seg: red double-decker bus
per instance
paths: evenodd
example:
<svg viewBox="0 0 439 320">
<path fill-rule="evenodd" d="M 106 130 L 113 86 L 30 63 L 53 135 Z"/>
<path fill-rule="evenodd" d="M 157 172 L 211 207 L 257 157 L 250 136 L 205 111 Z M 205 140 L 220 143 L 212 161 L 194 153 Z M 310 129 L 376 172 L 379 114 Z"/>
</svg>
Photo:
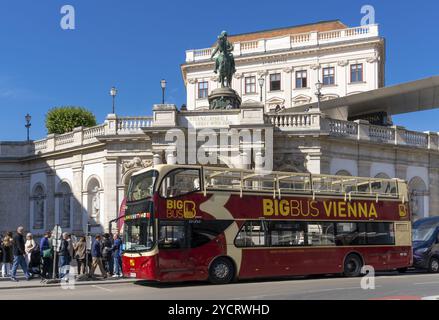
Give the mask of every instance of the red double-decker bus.
<svg viewBox="0 0 439 320">
<path fill-rule="evenodd" d="M 160 165 L 140 171 L 132 176 L 127 195 L 124 230 L 123 272 L 125 276 L 160 281 L 208 280 L 214 283 L 227 283 L 236 279 L 301 275 L 342 273 L 347 276 L 359 276 L 363 266 L 369 265 L 378 270 L 404 270 L 412 264 L 411 237 L 411 223 L 405 182 L 397 179 L 377 179 L 284 172 L 265 174 L 259 172 L 225 168 L 181 165 Z"/>
</svg>

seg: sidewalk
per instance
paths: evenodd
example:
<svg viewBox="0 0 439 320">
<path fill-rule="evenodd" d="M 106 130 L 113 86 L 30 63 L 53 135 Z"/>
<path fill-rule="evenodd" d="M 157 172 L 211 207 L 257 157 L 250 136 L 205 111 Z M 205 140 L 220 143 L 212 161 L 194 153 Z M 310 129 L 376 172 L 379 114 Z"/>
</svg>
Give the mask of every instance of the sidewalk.
<svg viewBox="0 0 439 320">
<path fill-rule="evenodd" d="M 39 288 L 40 287 L 59 287 L 67 283 L 57 283 L 49 284 L 41 282 L 41 278 L 36 276 L 30 280 L 26 280 L 22 271 L 21 272 L 17 272 L 17 278 L 20 282 L 14 282 L 9 278 L 2 278 L 0 275 L 0 290 L 11 289 Z M 82 285 L 94 285 L 98 284 L 101 285 L 119 283 L 132 283 L 138 280 L 137 279 L 131 278 L 109 278 L 105 279 L 97 277 L 99 278 L 95 280 L 85 280 L 79 281 L 77 280 L 70 284 L 77 286 Z"/>
</svg>

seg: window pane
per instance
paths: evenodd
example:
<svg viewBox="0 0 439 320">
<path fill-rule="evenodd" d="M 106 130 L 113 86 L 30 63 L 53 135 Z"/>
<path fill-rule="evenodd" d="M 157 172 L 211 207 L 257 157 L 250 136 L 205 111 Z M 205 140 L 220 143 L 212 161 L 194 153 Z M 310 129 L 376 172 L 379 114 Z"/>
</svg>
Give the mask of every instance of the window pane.
<svg viewBox="0 0 439 320">
<path fill-rule="evenodd" d="M 335 71 L 334 67 L 330 67 L 326 68 L 323 68 L 323 84 L 326 85 L 331 85 L 335 84 Z"/>
<path fill-rule="evenodd" d="M 200 185 L 199 170 L 195 169 L 179 169 L 170 172 L 162 181 L 160 192 L 162 197 L 170 198 L 179 196 L 200 190 Z"/>
<path fill-rule="evenodd" d="M 281 89 L 281 77 L 280 73 L 276 73 L 278 74 L 271 74 L 270 77 L 270 91 L 282 90 Z"/>
<path fill-rule="evenodd" d="M 209 220 L 205 221 L 201 221 L 200 223 L 190 223 L 191 229 L 191 247 L 193 248 L 201 246 L 208 243 L 214 239 L 226 229 L 228 228 L 233 221 L 229 220 Z"/>
<path fill-rule="evenodd" d="M 206 81 L 202 81 L 204 82 L 198 82 L 198 98 L 202 99 L 203 98 L 207 98 L 208 96 L 208 82 Z"/>
<path fill-rule="evenodd" d="M 374 245 L 393 245 L 395 242 L 394 226 L 393 223 L 367 223 L 367 243 Z"/>
<path fill-rule="evenodd" d="M 307 86 L 307 72 L 305 71 L 297 71 L 296 74 L 296 88 L 306 88 Z"/>
<path fill-rule="evenodd" d="M 301 222 L 285 221 L 271 221 L 269 229 L 270 233 L 271 246 L 301 246 L 305 245 L 305 223 Z"/>
<path fill-rule="evenodd" d="M 245 80 L 245 93 L 255 93 L 256 91 L 256 77 L 254 76 L 250 76 L 252 77 L 246 77 Z"/>
<path fill-rule="evenodd" d="M 159 240 L 159 248 L 164 249 L 178 249 L 186 247 L 186 240 L 185 227 L 183 223 L 176 225 L 169 225 L 165 222 L 160 225 Z"/>
<path fill-rule="evenodd" d="M 266 223 L 265 221 L 247 221 L 241 229 L 237 236 L 235 240 L 235 245 L 238 247 L 246 247 L 267 246 L 268 244 L 268 237 Z"/>
<path fill-rule="evenodd" d="M 336 243 L 338 246 L 361 245 L 366 244 L 366 240 L 365 238 L 366 232 L 364 223 L 336 223 Z"/>
<path fill-rule="evenodd" d="M 334 224 L 330 222 L 308 222 L 307 235 L 308 245 L 315 246 L 331 246 L 335 245 Z"/>
</svg>

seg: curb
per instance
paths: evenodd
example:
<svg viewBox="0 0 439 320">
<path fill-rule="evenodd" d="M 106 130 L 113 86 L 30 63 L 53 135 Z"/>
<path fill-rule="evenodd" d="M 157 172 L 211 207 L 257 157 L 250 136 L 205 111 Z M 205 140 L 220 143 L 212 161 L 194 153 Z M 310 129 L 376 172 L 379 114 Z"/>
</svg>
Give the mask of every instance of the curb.
<svg viewBox="0 0 439 320">
<path fill-rule="evenodd" d="M 103 280 L 99 281 L 79 281 L 75 282 L 74 286 L 96 285 L 118 284 L 119 283 L 133 283 L 139 280 L 137 279 L 122 279 L 120 280 L 108 281 Z M 0 286 L 0 291 L 2 290 L 13 289 L 30 289 L 34 288 L 55 287 L 61 287 L 61 283 L 49 284 L 44 284 L 40 283 L 35 285 L 28 284 L 30 285 L 16 286 Z M 25 280 L 20 280 L 23 281 L 27 281 Z"/>
</svg>

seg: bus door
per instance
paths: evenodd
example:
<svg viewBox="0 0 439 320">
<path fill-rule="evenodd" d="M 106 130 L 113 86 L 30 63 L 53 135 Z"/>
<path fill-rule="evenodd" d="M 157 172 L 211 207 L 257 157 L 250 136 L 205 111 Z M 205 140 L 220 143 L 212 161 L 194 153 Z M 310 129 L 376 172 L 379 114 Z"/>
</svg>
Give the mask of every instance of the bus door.
<svg viewBox="0 0 439 320">
<path fill-rule="evenodd" d="M 194 266 L 192 261 L 189 257 L 189 253 L 188 224 L 183 221 L 165 221 L 163 220 L 159 222 L 158 245 L 159 248 L 158 261 L 160 276 L 163 280 L 178 280 L 187 275 L 193 274 L 194 270 Z"/>
</svg>

